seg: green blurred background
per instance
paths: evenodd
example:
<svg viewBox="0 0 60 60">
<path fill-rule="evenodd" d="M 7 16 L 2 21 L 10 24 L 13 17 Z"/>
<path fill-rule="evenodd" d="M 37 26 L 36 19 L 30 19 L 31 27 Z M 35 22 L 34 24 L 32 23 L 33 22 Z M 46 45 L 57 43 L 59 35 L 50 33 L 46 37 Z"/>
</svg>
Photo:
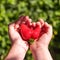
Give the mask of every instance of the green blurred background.
<svg viewBox="0 0 60 60">
<path fill-rule="evenodd" d="M 60 60 L 60 27 L 59 29 L 60 25 L 60 0 L 0 0 L 0 60 L 4 60 L 3 59 L 7 54 L 11 46 L 11 44 L 10 40 L 8 36 L 8 24 L 11 22 L 15 21 L 20 17 L 18 16 L 24 15 L 28 15 L 29 17 L 33 19 L 33 21 L 36 21 L 40 18 L 44 19 L 44 21 L 46 21 L 53 26 L 53 36 L 49 46 L 49 49 L 54 60 Z M 25 60 L 35 60 L 33 58 L 30 50 L 29 49 L 26 55 Z"/>
</svg>

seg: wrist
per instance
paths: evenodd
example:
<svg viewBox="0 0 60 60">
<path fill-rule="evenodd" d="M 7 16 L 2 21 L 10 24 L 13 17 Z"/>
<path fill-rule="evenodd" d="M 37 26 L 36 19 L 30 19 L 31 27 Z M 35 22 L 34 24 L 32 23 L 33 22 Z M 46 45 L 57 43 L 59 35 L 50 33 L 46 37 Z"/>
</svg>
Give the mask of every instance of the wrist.
<svg viewBox="0 0 60 60">
<path fill-rule="evenodd" d="M 39 47 L 34 51 L 36 52 L 32 52 L 34 59 L 35 60 L 53 60 L 48 49 L 48 48 L 41 46 Z"/>
<path fill-rule="evenodd" d="M 16 40 L 13 44 L 5 60 L 9 60 L 8 59 L 12 60 L 14 58 L 15 59 L 16 57 L 16 60 L 23 60 L 25 56 L 27 49 L 22 45 L 21 44 L 23 43 L 20 43 L 20 40 Z"/>
<path fill-rule="evenodd" d="M 46 51 L 44 50 L 49 50 L 47 47 L 43 46 L 39 45 L 41 46 L 34 47 L 36 48 L 31 48 L 32 54 L 34 54 L 34 55 L 39 52 L 43 50 Z"/>
<path fill-rule="evenodd" d="M 21 47 L 19 48 L 21 48 L 26 51 L 28 50 L 28 46 L 27 42 L 21 40 L 21 39 L 17 39 L 19 40 L 16 40 L 14 44 L 16 44 L 16 45 Z"/>
<path fill-rule="evenodd" d="M 32 54 L 34 58 L 34 60 L 38 60 L 40 54 L 40 57 L 47 49 L 48 51 L 48 47 L 47 47 L 42 44 L 38 44 L 36 45 L 32 45 L 30 48 L 32 52 Z M 42 54 L 39 53 L 43 52 L 42 53 Z"/>
<path fill-rule="evenodd" d="M 42 45 L 44 44 L 36 44 L 31 46 L 30 47 L 31 51 L 34 52 L 40 51 L 42 49 L 47 49 L 48 51 L 48 46 Z"/>
<path fill-rule="evenodd" d="M 19 50 L 18 51 L 20 50 L 20 53 L 19 56 L 20 54 L 19 59 L 23 60 L 25 56 L 28 49 L 28 45 L 25 45 L 27 44 L 23 41 L 18 39 L 19 40 L 16 40 L 14 44 L 18 46 Z"/>
</svg>

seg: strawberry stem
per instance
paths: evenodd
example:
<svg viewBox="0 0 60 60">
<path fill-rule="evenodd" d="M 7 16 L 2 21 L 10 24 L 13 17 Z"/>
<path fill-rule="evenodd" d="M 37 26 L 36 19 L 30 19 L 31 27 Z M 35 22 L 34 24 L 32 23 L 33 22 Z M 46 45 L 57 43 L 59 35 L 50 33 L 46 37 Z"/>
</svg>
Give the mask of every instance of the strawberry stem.
<svg viewBox="0 0 60 60">
<path fill-rule="evenodd" d="M 28 40 L 28 43 L 31 44 L 34 42 L 34 38 L 33 40 L 32 38 Z"/>
</svg>

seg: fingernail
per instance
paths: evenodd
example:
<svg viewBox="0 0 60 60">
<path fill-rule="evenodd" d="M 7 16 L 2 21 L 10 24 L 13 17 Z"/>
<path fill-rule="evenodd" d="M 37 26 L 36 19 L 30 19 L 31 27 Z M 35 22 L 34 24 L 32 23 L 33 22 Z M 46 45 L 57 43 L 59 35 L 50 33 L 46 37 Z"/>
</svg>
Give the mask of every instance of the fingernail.
<svg viewBox="0 0 60 60">
<path fill-rule="evenodd" d="M 29 19 L 29 22 L 32 22 L 32 19 Z"/>
</svg>

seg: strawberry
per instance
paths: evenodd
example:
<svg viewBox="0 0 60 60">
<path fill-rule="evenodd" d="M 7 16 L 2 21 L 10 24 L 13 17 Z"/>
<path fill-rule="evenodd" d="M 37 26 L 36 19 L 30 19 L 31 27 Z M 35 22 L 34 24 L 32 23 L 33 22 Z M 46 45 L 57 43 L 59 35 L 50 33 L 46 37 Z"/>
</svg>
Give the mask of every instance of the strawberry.
<svg viewBox="0 0 60 60">
<path fill-rule="evenodd" d="M 32 31 L 27 25 L 23 24 L 21 24 L 20 28 L 20 32 L 23 39 L 27 41 L 28 40 L 31 38 Z"/>
<path fill-rule="evenodd" d="M 20 30 L 19 31 L 23 39 L 26 41 L 30 40 L 31 38 L 34 39 L 38 39 L 39 38 L 41 29 L 39 25 L 36 25 L 35 28 L 32 24 L 32 26 L 27 25 L 29 24 L 23 23 L 20 25 Z"/>
<path fill-rule="evenodd" d="M 33 31 L 32 36 L 33 39 L 38 39 L 40 34 L 41 29 L 38 25 Z"/>
</svg>

